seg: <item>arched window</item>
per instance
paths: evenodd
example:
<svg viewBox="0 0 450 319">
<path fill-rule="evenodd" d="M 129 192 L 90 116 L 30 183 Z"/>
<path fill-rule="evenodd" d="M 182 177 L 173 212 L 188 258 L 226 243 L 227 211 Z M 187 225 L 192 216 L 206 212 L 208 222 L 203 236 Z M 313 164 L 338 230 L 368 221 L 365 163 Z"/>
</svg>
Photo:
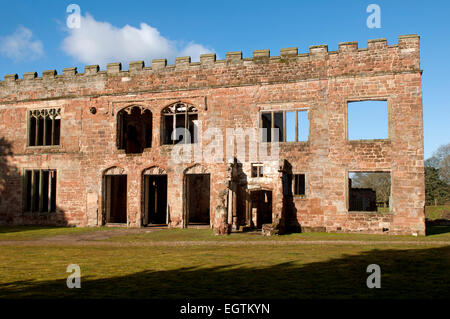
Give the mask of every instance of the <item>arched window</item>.
<svg viewBox="0 0 450 319">
<path fill-rule="evenodd" d="M 130 106 L 118 112 L 117 118 L 118 118 L 118 149 L 124 149 L 126 153 L 142 153 L 144 149 L 152 146 L 152 114 L 150 110 L 137 106 Z"/>
<path fill-rule="evenodd" d="M 183 141 L 183 143 L 197 143 L 197 132 L 198 110 L 194 106 L 181 102 L 177 102 L 162 109 L 162 129 L 161 134 L 162 140 L 162 144 L 177 144 Z M 174 133 L 176 129 L 176 134 Z M 181 133 L 183 137 L 180 136 Z"/>
<path fill-rule="evenodd" d="M 45 109 L 33 110 L 29 111 L 28 116 L 28 146 L 42 146 L 59 145 L 60 143 L 61 112 L 60 108 L 56 108 L 54 109 Z"/>
</svg>

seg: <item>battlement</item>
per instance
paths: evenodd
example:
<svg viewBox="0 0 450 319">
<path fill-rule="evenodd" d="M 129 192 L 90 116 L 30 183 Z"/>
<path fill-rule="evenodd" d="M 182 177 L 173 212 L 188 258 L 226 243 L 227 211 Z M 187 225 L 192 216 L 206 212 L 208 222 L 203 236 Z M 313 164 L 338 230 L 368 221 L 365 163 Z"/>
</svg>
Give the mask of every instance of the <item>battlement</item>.
<svg viewBox="0 0 450 319">
<path fill-rule="evenodd" d="M 192 62 L 189 56 L 176 58 L 174 64 L 168 65 L 166 59 L 154 59 L 151 66 L 147 67 L 143 61 L 130 62 L 127 70 L 122 70 L 122 63 L 108 63 L 105 70 L 101 70 L 98 65 L 86 65 L 83 73 L 78 73 L 77 68 L 73 67 L 63 69 L 62 74 L 58 74 L 56 70 L 45 70 L 40 78 L 37 72 L 26 72 L 21 79 L 17 74 L 5 74 L 4 81 L 0 81 L 0 96 L 4 97 L 15 93 L 10 89 L 22 87 L 26 90 L 37 88 L 31 83 L 48 83 L 52 81 L 61 82 L 74 85 L 97 80 L 107 81 L 119 77 L 149 76 L 165 72 L 180 71 L 191 71 L 204 72 L 209 70 L 238 67 L 249 68 L 262 66 L 261 72 L 267 72 L 267 68 L 280 63 L 294 66 L 297 61 L 298 67 L 297 75 L 302 78 L 321 77 L 325 75 L 309 74 L 305 74 L 306 70 L 318 70 L 317 63 L 324 61 L 322 69 L 327 69 L 326 76 L 337 76 L 341 74 L 346 74 L 362 72 L 413 71 L 420 71 L 419 61 L 419 35 L 404 35 L 398 37 L 398 44 L 387 45 L 387 39 L 377 39 L 369 40 L 366 48 L 358 48 L 358 42 L 343 42 L 338 44 L 338 51 L 328 51 L 328 45 L 318 45 L 310 46 L 308 53 L 299 53 L 297 47 L 286 48 L 280 49 L 280 56 L 270 56 L 270 50 L 255 50 L 252 57 L 243 57 L 241 51 L 233 52 L 227 52 L 224 60 L 217 60 L 214 53 L 200 55 L 200 62 Z M 366 61 L 367 70 L 353 66 L 351 70 L 347 70 L 349 63 L 356 63 L 356 61 Z M 308 63 L 315 66 L 311 67 L 304 67 Z M 408 60 L 401 63 L 395 63 L 400 60 Z M 389 60 L 394 63 L 382 63 Z M 396 68 L 396 70 L 389 70 L 389 68 Z"/>
<path fill-rule="evenodd" d="M 242 58 L 242 51 L 232 52 L 227 52 L 225 60 L 216 60 L 216 54 L 202 54 L 200 57 L 200 62 L 191 62 L 191 56 L 177 57 L 174 65 L 167 65 L 167 59 L 153 59 L 151 67 L 145 67 L 144 61 L 135 61 L 129 63 L 128 73 L 134 73 L 144 71 L 157 71 L 167 68 L 172 69 L 187 68 L 191 66 L 205 65 L 210 66 L 215 64 L 219 65 L 254 61 L 258 61 L 266 59 L 272 62 L 279 61 L 285 58 L 299 58 L 303 59 L 321 55 L 341 54 L 351 52 L 397 48 L 411 52 L 419 49 L 419 35 L 403 35 L 398 37 L 398 44 L 387 46 L 387 39 L 376 39 L 368 40 L 368 48 L 358 48 L 358 42 L 343 42 L 339 43 L 337 51 L 328 51 L 328 45 L 315 45 L 309 47 L 309 53 L 298 54 L 298 47 L 286 48 L 280 49 L 280 56 L 270 56 L 270 50 L 254 50 L 252 58 Z M 63 69 L 62 77 L 83 76 L 89 76 L 105 72 L 100 70 L 99 65 L 89 65 L 84 67 L 84 73 L 78 73 L 75 67 Z M 38 77 L 37 72 L 27 72 L 23 74 L 23 80 L 48 79 L 57 77 L 57 70 L 47 70 L 42 72 L 42 78 Z M 125 73 L 128 71 L 122 70 L 122 63 L 107 63 L 106 74 L 114 74 Z M 17 74 L 9 74 L 4 77 L 4 82 L 10 82 L 20 80 Z"/>
</svg>

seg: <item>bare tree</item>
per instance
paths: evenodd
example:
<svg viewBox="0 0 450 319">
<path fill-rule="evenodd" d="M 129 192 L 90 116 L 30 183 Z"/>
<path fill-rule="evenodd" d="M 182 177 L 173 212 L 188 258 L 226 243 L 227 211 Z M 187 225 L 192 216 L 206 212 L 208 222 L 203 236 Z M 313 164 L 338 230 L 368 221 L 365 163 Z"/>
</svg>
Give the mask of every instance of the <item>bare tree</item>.
<svg viewBox="0 0 450 319">
<path fill-rule="evenodd" d="M 429 167 L 433 167 L 439 170 L 439 174 L 442 180 L 443 180 L 447 183 L 450 183 L 450 143 L 441 146 L 433 153 L 433 156 L 425 161 L 425 165 Z"/>
</svg>

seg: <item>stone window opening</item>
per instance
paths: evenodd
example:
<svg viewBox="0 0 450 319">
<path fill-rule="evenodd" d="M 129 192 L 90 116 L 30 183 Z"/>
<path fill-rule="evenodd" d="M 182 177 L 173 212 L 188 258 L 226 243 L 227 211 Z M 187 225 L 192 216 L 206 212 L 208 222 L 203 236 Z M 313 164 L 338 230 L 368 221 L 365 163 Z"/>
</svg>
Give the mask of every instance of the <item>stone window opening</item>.
<svg viewBox="0 0 450 319">
<path fill-rule="evenodd" d="M 348 172 L 348 211 L 365 212 L 374 212 L 385 213 L 390 211 L 391 207 L 391 174 L 388 172 Z"/>
<path fill-rule="evenodd" d="M 293 174 L 293 192 L 294 196 L 304 196 L 306 195 L 305 174 Z"/>
<path fill-rule="evenodd" d="M 385 98 L 384 100 L 370 100 L 348 101 L 347 104 L 347 136 L 348 140 L 364 140 L 385 139 L 389 139 L 389 115 L 388 102 Z"/>
<path fill-rule="evenodd" d="M 162 128 L 161 132 L 162 144 L 170 145 L 181 143 L 188 144 L 197 143 L 198 125 L 198 110 L 193 106 L 182 102 L 178 102 L 166 107 L 162 111 Z"/>
<path fill-rule="evenodd" d="M 150 110 L 137 106 L 131 106 L 118 112 L 118 149 L 125 150 L 126 153 L 134 154 L 138 154 L 143 152 L 145 148 L 149 148 L 152 147 L 152 114 Z"/>
<path fill-rule="evenodd" d="M 283 184 L 283 195 L 289 197 L 295 196 L 298 197 L 305 197 L 306 195 L 306 175 L 304 174 L 297 174 L 285 173 L 282 178 Z"/>
<path fill-rule="evenodd" d="M 51 146 L 60 144 L 61 113 L 60 108 L 55 108 L 51 109 L 30 110 L 28 113 L 28 146 Z"/>
<path fill-rule="evenodd" d="M 24 170 L 24 190 L 25 208 L 25 212 L 38 213 L 48 213 L 56 211 L 56 170 L 39 170 L 41 169 L 31 170 Z"/>
<path fill-rule="evenodd" d="M 309 125 L 308 110 L 304 109 L 303 110 L 281 111 L 265 111 L 261 112 L 260 124 L 260 128 L 262 128 L 262 142 L 303 142 L 308 141 L 309 135 Z"/>
<path fill-rule="evenodd" d="M 259 163 L 252 163 L 251 166 L 251 177 L 255 178 L 259 177 L 263 177 L 264 175 L 263 168 L 263 164 Z"/>
</svg>

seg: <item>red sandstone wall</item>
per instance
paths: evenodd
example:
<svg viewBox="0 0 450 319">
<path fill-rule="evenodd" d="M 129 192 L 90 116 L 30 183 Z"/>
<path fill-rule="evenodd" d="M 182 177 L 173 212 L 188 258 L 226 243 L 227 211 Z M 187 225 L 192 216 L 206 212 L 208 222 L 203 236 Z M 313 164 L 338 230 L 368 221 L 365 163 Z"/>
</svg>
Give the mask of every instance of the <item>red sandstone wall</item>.
<svg viewBox="0 0 450 319">
<path fill-rule="evenodd" d="M 172 146 L 160 145 L 160 111 L 169 104 L 181 100 L 196 105 L 204 128 L 257 128 L 259 112 L 265 109 L 286 109 L 310 107 L 310 133 L 308 143 L 281 143 L 280 158 L 289 160 L 295 172 L 307 174 L 307 198 L 294 198 L 296 210 L 290 221 L 299 223 L 303 227 L 321 227 L 329 231 L 383 232 L 383 227 L 391 233 L 424 234 L 424 176 L 421 77 L 419 66 L 419 38 L 415 36 L 399 37 L 398 45 L 386 46 L 386 40 L 370 41 L 367 49 L 358 49 L 356 43 L 341 43 L 338 51 L 328 52 L 326 46 L 311 47 L 309 54 L 298 54 L 296 49 L 283 49 L 280 57 L 269 57 L 267 51 L 256 51 L 253 58 L 242 59 L 241 54 L 229 53 L 224 61 L 216 61 L 213 55 L 203 55 L 200 63 L 189 63 L 188 59 L 177 59 L 175 66 L 166 66 L 164 61 L 154 61 L 152 68 L 145 68 L 142 63 L 131 63 L 129 71 L 121 71 L 117 64 L 108 65 L 107 71 L 99 71 L 97 66 L 87 66 L 84 74 L 75 74 L 74 69 L 65 69 L 62 75 L 46 71 L 41 79 L 27 73 L 25 80 L 9 75 L 0 84 L 0 136 L 11 144 L 11 156 L 2 156 L 4 182 L 1 186 L 0 223 L 64 223 L 83 226 L 101 224 L 102 173 L 111 166 L 122 167 L 128 176 L 128 225 L 140 227 L 142 170 L 155 165 L 167 171 L 169 188 L 168 197 L 172 226 L 181 226 L 183 217 L 183 174 L 194 162 L 174 165 L 169 162 Z M 347 207 L 347 173 L 352 170 L 391 171 L 393 205 L 392 214 L 349 213 Z M 346 101 L 352 100 L 388 98 L 390 114 L 389 140 L 346 141 Z M 22 213 L 22 192 L 19 174 L 23 168 L 54 168 L 58 170 L 57 204 L 58 214 L 31 216 Z M 128 155 L 116 148 L 116 115 L 119 110 L 130 105 L 138 105 L 151 109 L 153 116 L 153 147 L 138 155 Z M 60 106 L 62 111 L 61 146 L 49 148 L 26 148 L 26 109 Z M 226 188 L 226 163 L 202 163 L 205 171 L 211 173 L 211 214 L 217 204 L 218 191 Z M 281 211 L 278 175 L 275 168 L 269 177 L 274 191 L 274 215 Z M 91 106 L 97 109 L 96 115 L 89 112 Z M 244 165 L 249 175 L 249 165 Z"/>
</svg>

